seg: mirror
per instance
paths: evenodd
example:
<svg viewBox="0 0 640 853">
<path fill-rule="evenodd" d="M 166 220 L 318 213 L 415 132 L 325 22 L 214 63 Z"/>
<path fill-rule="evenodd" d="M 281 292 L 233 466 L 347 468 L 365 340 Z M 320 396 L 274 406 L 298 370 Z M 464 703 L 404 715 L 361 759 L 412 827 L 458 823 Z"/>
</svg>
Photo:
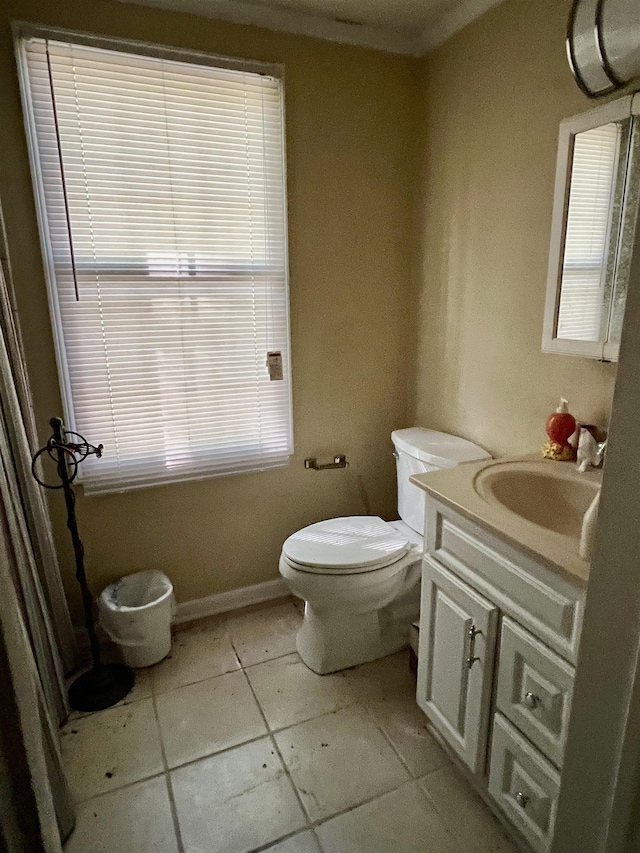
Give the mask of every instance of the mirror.
<svg viewBox="0 0 640 853">
<path fill-rule="evenodd" d="M 617 360 L 640 194 L 640 97 L 623 98 L 562 122 L 560 128 L 546 304 L 542 348 L 544 352 L 562 353 L 613 361 Z"/>
</svg>

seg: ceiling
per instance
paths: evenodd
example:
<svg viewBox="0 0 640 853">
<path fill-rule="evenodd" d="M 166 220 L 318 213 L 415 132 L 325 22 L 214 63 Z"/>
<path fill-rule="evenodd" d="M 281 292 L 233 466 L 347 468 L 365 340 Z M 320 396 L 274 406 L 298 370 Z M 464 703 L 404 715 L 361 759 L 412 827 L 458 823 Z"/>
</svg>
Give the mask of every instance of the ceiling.
<svg viewBox="0 0 640 853">
<path fill-rule="evenodd" d="M 466 25 L 503 0 L 120 0 L 146 5 L 186 12 L 204 17 L 262 26 L 271 29 L 310 35 L 334 41 L 371 47 L 395 53 L 422 55 L 437 47 Z"/>
<path fill-rule="evenodd" d="M 266 7 L 275 6 L 328 18 L 348 21 L 400 30 L 409 30 L 422 29 L 429 21 L 430 17 L 444 8 L 454 6 L 458 0 L 252 0 Z"/>
</svg>

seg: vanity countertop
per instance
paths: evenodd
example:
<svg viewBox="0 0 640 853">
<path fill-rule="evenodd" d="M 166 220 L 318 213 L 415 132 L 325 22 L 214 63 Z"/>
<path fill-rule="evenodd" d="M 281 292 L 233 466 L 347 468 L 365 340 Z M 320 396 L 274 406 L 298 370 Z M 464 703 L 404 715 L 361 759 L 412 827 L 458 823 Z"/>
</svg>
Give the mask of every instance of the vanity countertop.
<svg viewBox="0 0 640 853">
<path fill-rule="evenodd" d="M 458 467 L 411 476 L 411 481 L 439 501 L 487 529 L 510 544 L 525 551 L 576 586 L 586 587 L 589 575 L 590 564 L 578 555 L 578 541 L 576 537 L 550 530 L 482 497 L 476 487 L 476 482 L 480 474 L 490 467 L 506 463 L 536 463 L 536 468 L 541 464 L 554 467 L 548 469 L 550 473 L 570 474 L 598 484 L 602 481 L 602 470 L 591 470 L 578 475 L 574 462 L 558 462 L 541 458 L 539 454 L 459 464 Z"/>
</svg>

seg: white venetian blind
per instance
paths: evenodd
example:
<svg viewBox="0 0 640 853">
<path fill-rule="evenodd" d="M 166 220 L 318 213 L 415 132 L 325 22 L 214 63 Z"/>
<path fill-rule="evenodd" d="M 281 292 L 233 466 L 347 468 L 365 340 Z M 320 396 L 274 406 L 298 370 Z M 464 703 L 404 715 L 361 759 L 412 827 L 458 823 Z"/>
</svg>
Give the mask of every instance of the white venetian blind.
<svg viewBox="0 0 640 853">
<path fill-rule="evenodd" d="M 597 341 L 601 338 L 601 327 L 609 250 L 609 238 L 621 133 L 619 123 L 613 122 L 575 135 L 569 201 L 567 218 L 561 294 L 558 318 L 557 338 Z"/>
<path fill-rule="evenodd" d="M 22 54 L 42 200 L 43 240 L 49 254 L 49 284 L 68 427 L 105 446 L 103 459 L 87 458 L 81 469 L 86 490 L 100 492 L 284 465 L 292 451 L 284 178 L 282 85 L 276 77 L 249 71 L 34 38 L 23 41 Z M 266 366 L 267 351 L 281 351 L 285 378 L 272 382 Z"/>
</svg>

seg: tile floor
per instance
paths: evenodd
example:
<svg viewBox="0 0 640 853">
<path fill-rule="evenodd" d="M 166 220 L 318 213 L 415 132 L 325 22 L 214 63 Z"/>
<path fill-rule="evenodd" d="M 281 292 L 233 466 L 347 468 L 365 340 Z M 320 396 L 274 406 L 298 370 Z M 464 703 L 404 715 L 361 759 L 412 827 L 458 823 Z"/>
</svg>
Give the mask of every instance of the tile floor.
<svg viewBox="0 0 640 853">
<path fill-rule="evenodd" d="M 516 853 L 501 829 L 427 732 L 423 715 L 415 703 L 415 683 L 404 652 L 334 675 L 319 677 L 308 670 L 295 653 L 295 635 L 302 616 L 297 602 L 286 600 L 269 606 L 210 619 L 177 631 L 171 656 L 157 666 L 137 673 L 135 689 L 119 706 L 90 715 L 75 714 L 60 734 L 63 756 L 78 808 L 78 826 L 66 846 L 66 853 L 245 853 L 256 850 L 277 853 Z"/>
</svg>

